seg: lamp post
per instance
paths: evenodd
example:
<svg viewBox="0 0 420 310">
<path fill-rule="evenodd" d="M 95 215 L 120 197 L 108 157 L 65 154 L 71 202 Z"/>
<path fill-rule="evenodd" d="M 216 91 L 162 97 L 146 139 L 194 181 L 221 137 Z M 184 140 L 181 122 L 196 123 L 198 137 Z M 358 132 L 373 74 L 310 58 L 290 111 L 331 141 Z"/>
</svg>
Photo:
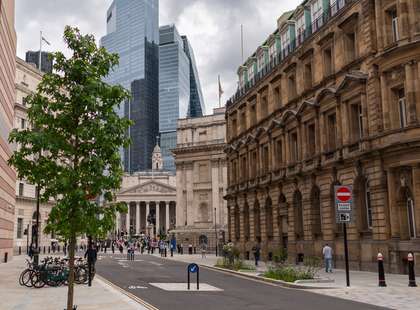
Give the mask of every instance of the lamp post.
<svg viewBox="0 0 420 310">
<path fill-rule="evenodd" d="M 216 214 L 216 208 L 214 208 L 214 219 L 215 235 L 215 254 L 217 258 L 218 255 L 218 240 L 217 231 Z"/>
</svg>

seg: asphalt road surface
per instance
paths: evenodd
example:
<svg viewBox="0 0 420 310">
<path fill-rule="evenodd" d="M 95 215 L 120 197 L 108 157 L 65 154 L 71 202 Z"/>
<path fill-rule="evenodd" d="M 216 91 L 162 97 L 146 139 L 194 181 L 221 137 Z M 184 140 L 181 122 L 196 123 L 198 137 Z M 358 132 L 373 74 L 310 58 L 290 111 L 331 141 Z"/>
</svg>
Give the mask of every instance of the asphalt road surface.
<svg viewBox="0 0 420 310">
<path fill-rule="evenodd" d="M 125 261 L 126 255 L 111 255 L 101 255 L 96 266 L 98 274 L 114 284 L 138 297 L 161 310 L 319 310 L 361 310 L 386 309 L 374 306 L 321 295 L 302 290 L 283 288 L 269 284 L 211 270 L 204 267 L 200 268 L 200 282 L 208 284 L 223 290 L 214 292 L 183 292 L 166 291 L 149 284 L 152 283 L 187 283 L 187 264 L 179 262 L 164 260 L 148 255 L 136 255 L 135 261 Z M 195 275 L 191 279 L 195 281 Z"/>
</svg>

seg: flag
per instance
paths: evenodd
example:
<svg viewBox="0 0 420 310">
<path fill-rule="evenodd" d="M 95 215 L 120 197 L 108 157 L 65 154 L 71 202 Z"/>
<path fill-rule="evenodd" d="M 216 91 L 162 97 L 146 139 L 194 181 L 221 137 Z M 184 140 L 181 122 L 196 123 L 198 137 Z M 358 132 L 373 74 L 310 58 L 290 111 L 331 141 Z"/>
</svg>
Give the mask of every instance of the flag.
<svg viewBox="0 0 420 310">
<path fill-rule="evenodd" d="M 49 45 L 51 45 L 50 42 L 45 39 L 46 38 L 42 36 L 41 39 L 42 37 L 42 41 L 43 41 Z"/>
</svg>

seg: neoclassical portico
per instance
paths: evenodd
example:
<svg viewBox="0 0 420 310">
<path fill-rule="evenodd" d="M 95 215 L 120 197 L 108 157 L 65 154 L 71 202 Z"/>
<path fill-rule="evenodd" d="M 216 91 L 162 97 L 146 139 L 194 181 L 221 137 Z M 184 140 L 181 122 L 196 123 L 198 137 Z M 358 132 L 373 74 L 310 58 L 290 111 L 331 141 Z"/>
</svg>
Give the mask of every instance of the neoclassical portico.
<svg viewBox="0 0 420 310">
<path fill-rule="evenodd" d="M 176 177 L 172 172 L 163 170 L 163 164 L 160 147 L 156 145 L 152 158 L 152 170 L 148 171 L 137 172 L 133 174 L 127 174 L 123 177 L 121 190 L 117 193 L 116 198 L 117 202 L 125 202 L 129 208 L 126 214 L 117 214 L 117 224 L 116 231 L 119 235 L 123 232 L 132 235 L 138 235 L 143 233 L 155 236 L 161 233 L 166 233 L 171 229 L 175 228 L 176 222 Z"/>
</svg>

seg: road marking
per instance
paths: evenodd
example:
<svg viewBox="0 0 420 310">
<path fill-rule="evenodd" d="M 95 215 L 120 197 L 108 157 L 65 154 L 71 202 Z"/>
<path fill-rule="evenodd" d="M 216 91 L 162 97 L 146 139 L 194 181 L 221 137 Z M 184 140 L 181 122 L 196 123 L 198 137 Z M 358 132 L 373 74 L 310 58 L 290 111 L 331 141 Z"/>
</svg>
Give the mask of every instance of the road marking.
<svg viewBox="0 0 420 310">
<path fill-rule="evenodd" d="M 97 279 L 101 281 L 105 284 L 117 290 L 131 299 L 145 307 L 146 309 L 151 310 L 159 310 L 158 308 L 148 303 L 140 298 L 125 290 L 111 282 L 107 280 L 99 275 L 96 275 Z"/>
<path fill-rule="evenodd" d="M 139 286 L 131 285 L 127 287 L 129 288 L 128 289 L 132 290 L 139 289 L 147 289 L 147 287 L 143 286 Z"/>
<path fill-rule="evenodd" d="M 163 264 L 155 262 L 148 262 L 151 264 L 158 266 L 163 266 Z"/>
<path fill-rule="evenodd" d="M 190 286 L 190 290 L 188 290 L 187 283 L 148 283 L 151 285 L 160 289 L 167 291 L 183 291 L 187 292 L 192 291 L 197 291 L 196 283 L 191 283 Z M 224 290 L 205 283 L 200 283 L 199 287 L 199 291 L 211 291 L 215 292 L 222 291 Z"/>
</svg>

